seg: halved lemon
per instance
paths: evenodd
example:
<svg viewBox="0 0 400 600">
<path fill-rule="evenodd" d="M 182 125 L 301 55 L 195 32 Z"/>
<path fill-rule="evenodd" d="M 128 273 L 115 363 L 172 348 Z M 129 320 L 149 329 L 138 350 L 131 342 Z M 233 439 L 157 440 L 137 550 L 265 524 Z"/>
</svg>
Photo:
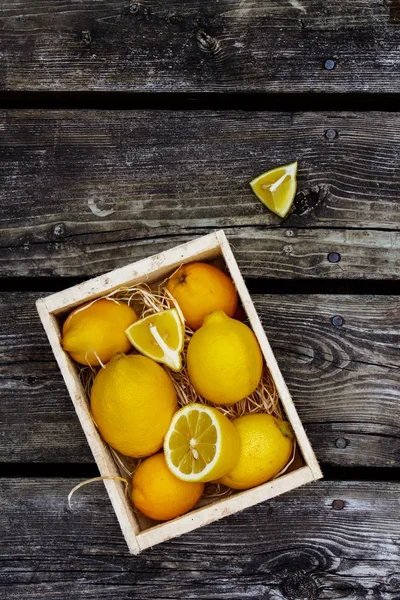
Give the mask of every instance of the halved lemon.
<svg viewBox="0 0 400 600">
<path fill-rule="evenodd" d="M 297 188 L 297 172 L 298 164 L 297 161 L 293 163 L 275 168 L 258 176 L 250 182 L 250 186 L 255 194 L 264 205 L 270 210 L 282 218 L 287 215 L 293 203 Z"/>
<path fill-rule="evenodd" d="M 164 440 L 164 453 L 168 467 L 175 476 L 184 481 L 197 482 L 208 482 L 222 477 L 222 473 L 228 473 L 239 460 L 240 446 L 239 436 L 236 429 L 228 418 L 216 409 L 198 403 L 194 403 L 186 406 L 176 412 Z"/>
<path fill-rule="evenodd" d="M 138 321 L 125 330 L 126 335 L 133 346 L 141 353 L 157 362 L 165 364 L 173 370 L 178 371 L 182 368 L 181 354 L 184 344 L 184 326 L 176 309 L 170 309 L 146 317 Z"/>
</svg>

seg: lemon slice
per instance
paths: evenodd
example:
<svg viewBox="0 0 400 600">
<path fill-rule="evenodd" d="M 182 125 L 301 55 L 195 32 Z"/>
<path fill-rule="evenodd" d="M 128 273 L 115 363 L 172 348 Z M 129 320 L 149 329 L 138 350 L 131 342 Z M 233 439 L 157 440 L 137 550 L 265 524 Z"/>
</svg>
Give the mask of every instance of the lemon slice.
<svg viewBox="0 0 400 600">
<path fill-rule="evenodd" d="M 192 482 L 208 482 L 222 477 L 221 473 L 228 473 L 239 460 L 240 444 L 238 432 L 228 418 L 216 409 L 196 403 L 192 403 L 182 408 L 174 415 L 164 441 L 164 452 L 167 464 L 172 473 L 181 480 Z"/>
<path fill-rule="evenodd" d="M 298 163 L 296 162 L 283 166 L 275 168 L 258 176 L 250 182 L 250 186 L 255 194 L 264 205 L 270 210 L 282 218 L 287 215 L 293 203 L 297 188 L 297 171 Z"/>
<path fill-rule="evenodd" d="M 149 316 L 138 321 L 125 330 L 126 335 L 133 346 L 141 353 L 157 362 L 165 364 L 173 370 L 178 371 L 182 368 L 181 354 L 184 344 L 184 326 L 176 309 L 170 309 Z"/>
</svg>

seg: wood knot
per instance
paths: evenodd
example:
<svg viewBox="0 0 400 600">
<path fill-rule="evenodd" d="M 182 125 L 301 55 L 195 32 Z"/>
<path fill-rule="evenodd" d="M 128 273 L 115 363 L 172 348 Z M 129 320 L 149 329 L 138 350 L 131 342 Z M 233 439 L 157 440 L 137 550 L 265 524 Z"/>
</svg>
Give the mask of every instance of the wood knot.
<svg viewBox="0 0 400 600">
<path fill-rule="evenodd" d="M 93 40 L 91 32 L 89 30 L 85 30 L 81 32 L 81 44 L 85 46 L 90 46 L 93 42 Z"/>
<path fill-rule="evenodd" d="M 151 12 L 149 8 L 145 7 L 143 3 L 138 1 L 132 1 L 129 6 L 129 12 L 133 15 L 140 15 L 147 16 L 151 14 Z"/>
<path fill-rule="evenodd" d="M 388 7 L 389 7 L 390 13 L 390 21 L 393 23 L 400 23 L 400 0 L 385 0 L 384 4 Z"/>
<path fill-rule="evenodd" d="M 298 572 L 291 573 L 285 578 L 282 585 L 284 596 L 286 600 L 313 599 L 318 597 L 318 586 L 309 574 L 304 571 L 296 571 Z"/>
<path fill-rule="evenodd" d="M 172 25 L 178 25 L 182 23 L 183 21 L 183 17 L 177 13 L 172 11 L 173 12 L 168 13 L 166 17 L 166 22 Z"/>
<path fill-rule="evenodd" d="M 196 34 L 196 39 L 200 48 L 204 52 L 209 53 L 215 56 L 221 52 L 221 46 L 220 41 L 216 38 L 209 35 L 203 30 L 199 29 Z"/>
<path fill-rule="evenodd" d="M 391 574 L 387 576 L 386 584 L 389 588 L 390 586 L 390 591 L 393 592 L 400 592 L 400 577 L 396 574 Z"/>
<path fill-rule="evenodd" d="M 325 200 L 328 195 L 328 187 L 325 185 L 321 185 L 319 186 L 315 186 L 308 190 L 301 192 L 297 194 L 294 203 L 294 207 L 292 212 L 300 216 L 309 211 L 314 210 Z"/>
</svg>

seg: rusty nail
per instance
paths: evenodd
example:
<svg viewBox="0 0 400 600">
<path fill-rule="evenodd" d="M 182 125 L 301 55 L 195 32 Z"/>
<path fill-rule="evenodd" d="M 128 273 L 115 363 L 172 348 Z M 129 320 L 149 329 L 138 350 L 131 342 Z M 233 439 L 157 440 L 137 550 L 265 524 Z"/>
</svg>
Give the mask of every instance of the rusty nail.
<svg viewBox="0 0 400 600">
<path fill-rule="evenodd" d="M 336 129 L 331 128 L 327 130 L 326 129 L 324 136 L 325 134 L 326 139 L 330 140 L 330 141 L 338 137 L 338 133 Z"/>
<path fill-rule="evenodd" d="M 348 443 L 346 439 L 344 438 L 338 438 L 335 443 L 336 447 L 340 449 L 345 449 Z"/>
<path fill-rule="evenodd" d="M 345 321 L 344 322 L 344 318 L 338 315 L 335 316 L 331 318 L 331 323 L 335 326 L 339 327 L 343 325 Z"/>
<path fill-rule="evenodd" d="M 340 253 L 336 252 L 330 252 L 327 257 L 329 262 L 333 263 L 337 263 L 341 260 L 341 256 Z"/>
<path fill-rule="evenodd" d="M 327 59 L 324 64 L 324 68 L 327 70 L 332 70 L 334 69 L 336 64 L 334 60 L 332 59 Z"/>
<path fill-rule="evenodd" d="M 333 501 L 332 506 L 334 510 L 341 510 L 344 508 L 345 504 L 343 500 L 337 499 Z"/>
</svg>

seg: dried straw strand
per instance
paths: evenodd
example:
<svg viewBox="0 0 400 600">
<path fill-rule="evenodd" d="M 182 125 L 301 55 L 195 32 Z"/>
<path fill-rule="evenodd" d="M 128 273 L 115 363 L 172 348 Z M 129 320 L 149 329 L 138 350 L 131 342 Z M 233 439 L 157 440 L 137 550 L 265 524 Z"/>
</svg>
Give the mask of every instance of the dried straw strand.
<svg viewBox="0 0 400 600">
<path fill-rule="evenodd" d="M 127 479 L 123 477 L 113 476 L 101 476 L 93 478 L 84 481 L 80 483 L 72 489 L 69 493 L 67 498 L 68 502 L 69 508 L 72 509 L 71 502 L 72 497 L 75 492 L 82 487 L 88 484 L 99 481 L 106 480 L 112 480 L 121 481 L 125 483 L 125 493 L 127 496 L 129 483 Z"/>
</svg>

